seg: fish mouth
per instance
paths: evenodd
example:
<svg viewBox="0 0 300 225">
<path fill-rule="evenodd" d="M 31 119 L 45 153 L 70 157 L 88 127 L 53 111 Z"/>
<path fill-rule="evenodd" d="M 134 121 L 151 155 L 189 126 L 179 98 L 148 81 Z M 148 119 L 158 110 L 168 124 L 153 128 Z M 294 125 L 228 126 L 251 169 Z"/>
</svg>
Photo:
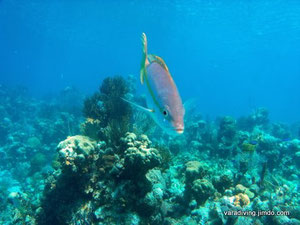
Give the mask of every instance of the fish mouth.
<svg viewBox="0 0 300 225">
<path fill-rule="evenodd" d="M 175 129 L 178 134 L 181 134 L 185 131 L 184 130 L 183 128 L 178 128 L 176 129 Z"/>
</svg>

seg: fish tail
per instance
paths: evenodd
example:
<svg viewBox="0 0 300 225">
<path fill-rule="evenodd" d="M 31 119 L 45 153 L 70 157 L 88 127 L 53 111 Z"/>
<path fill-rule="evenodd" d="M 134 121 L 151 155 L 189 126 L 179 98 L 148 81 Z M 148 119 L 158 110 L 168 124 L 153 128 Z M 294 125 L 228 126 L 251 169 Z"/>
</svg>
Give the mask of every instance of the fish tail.
<svg viewBox="0 0 300 225">
<path fill-rule="evenodd" d="M 142 84 L 143 84 L 145 75 L 146 75 L 146 71 L 147 55 L 147 41 L 146 34 L 144 33 L 142 33 L 142 38 L 141 36 L 142 44 L 142 48 L 143 52 L 142 53 L 142 57 L 140 73 L 140 79 Z"/>
</svg>

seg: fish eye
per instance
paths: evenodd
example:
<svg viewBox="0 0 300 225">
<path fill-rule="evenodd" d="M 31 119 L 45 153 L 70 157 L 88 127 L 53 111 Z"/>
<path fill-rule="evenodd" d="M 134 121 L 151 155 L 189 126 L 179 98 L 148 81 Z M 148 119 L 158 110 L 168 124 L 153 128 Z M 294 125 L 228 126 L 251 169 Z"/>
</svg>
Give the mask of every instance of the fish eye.
<svg viewBox="0 0 300 225">
<path fill-rule="evenodd" d="M 168 114 L 168 113 L 165 109 L 163 112 L 164 117 L 165 116 L 169 115 Z"/>
</svg>

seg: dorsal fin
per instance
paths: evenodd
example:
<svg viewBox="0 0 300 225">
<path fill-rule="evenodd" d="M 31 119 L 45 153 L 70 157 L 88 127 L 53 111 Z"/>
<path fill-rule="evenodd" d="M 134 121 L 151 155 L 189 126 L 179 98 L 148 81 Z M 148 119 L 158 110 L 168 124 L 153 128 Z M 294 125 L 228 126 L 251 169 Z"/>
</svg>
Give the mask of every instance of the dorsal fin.
<svg viewBox="0 0 300 225">
<path fill-rule="evenodd" d="M 169 72 L 168 68 L 166 64 L 162 58 L 158 56 L 155 55 L 156 61 L 168 72 Z"/>
<path fill-rule="evenodd" d="M 162 66 L 167 72 L 169 72 L 168 68 L 166 64 L 162 58 L 158 56 L 153 54 L 149 54 L 148 57 L 150 63 L 155 62 L 156 62 Z"/>
</svg>

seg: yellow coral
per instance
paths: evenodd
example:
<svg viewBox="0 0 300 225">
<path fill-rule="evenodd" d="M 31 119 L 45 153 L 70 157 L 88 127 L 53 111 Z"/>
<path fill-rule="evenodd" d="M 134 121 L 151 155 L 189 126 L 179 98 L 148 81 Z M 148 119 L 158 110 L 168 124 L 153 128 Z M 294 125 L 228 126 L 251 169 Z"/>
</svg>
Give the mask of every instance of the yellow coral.
<svg viewBox="0 0 300 225">
<path fill-rule="evenodd" d="M 240 184 L 237 184 L 235 188 L 235 193 L 241 193 L 245 194 L 251 199 L 255 197 L 255 194 L 249 190 L 249 189 Z"/>
<path fill-rule="evenodd" d="M 256 145 L 248 143 L 243 143 L 242 146 L 242 151 L 246 152 L 250 152 L 250 153 L 255 151 L 256 149 Z"/>
<path fill-rule="evenodd" d="M 238 207 L 244 207 L 250 204 L 250 200 L 248 196 L 248 195 L 240 193 L 237 195 L 235 195 L 234 205 Z"/>
</svg>

